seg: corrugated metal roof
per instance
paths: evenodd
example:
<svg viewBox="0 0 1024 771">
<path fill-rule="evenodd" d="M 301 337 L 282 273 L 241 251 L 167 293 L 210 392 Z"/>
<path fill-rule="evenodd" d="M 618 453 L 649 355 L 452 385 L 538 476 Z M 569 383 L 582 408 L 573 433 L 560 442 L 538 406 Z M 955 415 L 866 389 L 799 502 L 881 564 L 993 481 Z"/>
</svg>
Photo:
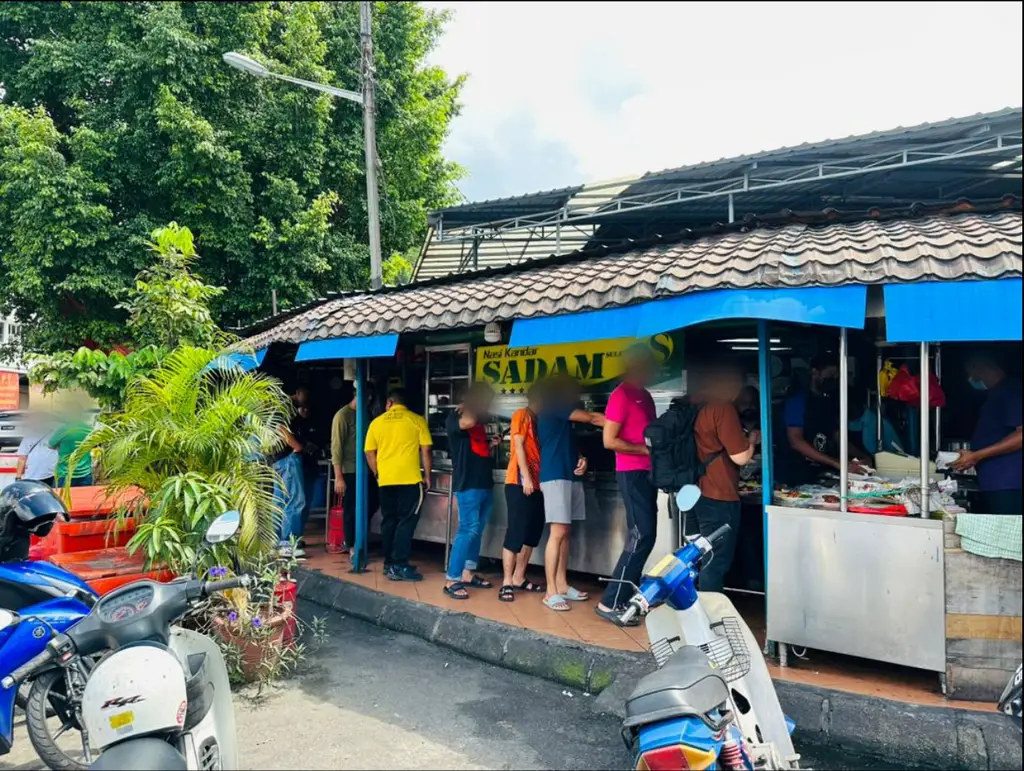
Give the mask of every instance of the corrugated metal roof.
<svg viewBox="0 0 1024 771">
<path fill-rule="evenodd" d="M 993 198 L 1007 193 L 1020 195 L 1020 107 L 784 148 L 647 173 L 634 178 L 475 203 L 434 212 L 430 221 L 438 228 L 431 231 L 416 266 L 415 277 L 422 280 L 471 269 L 516 264 L 583 246 L 614 243 L 624 238 L 645 238 L 686 227 L 702 227 L 729 220 L 730 205 L 722 196 L 731 191 L 734 218 L 775 211 L 784 206 L 795 209 L 894 207 L 917 201 L 942 201 L 968 194 L 976 198 Z M 924 153 L 900 168 L 874 160 L 892 154 L 898 166 L 900 153 L 949 144 L 948 158 L 937 161 L 941 153 Z M 1005 131 L 1015 136 L 1016 148 L 972 150 L 972 143 Z M 462 239 L 471 238 L 476 247 L 472 263 L 464 259 L 469 247 Z M 560 229 L 554 224 L 560 215 L 570 220 Z M 844 169 L 859 164 L 860 170 L 845 177 Z M 744 190 L 744 175 L 756 184 Z M 516 231 L 506 231 L 509 221 L 516 221 Z M 1017 153 L 1016 163 L 1002 156 Z M 994 161 L 1006 164 L 1000 170 L 992 167 Z M 543 224 L 530 233 L 524 227 Z M 822 175 L 814 173 L 820 163 Z"/>
<path fill-rule="evenodd" d="M 977 207 L 966 201 L 940 208 L 919 206 L 897 212 L 843 213 L 833 210 L 807 214 L 787 212 L 768 221 L 751 219 L 728 232 L 696 238 L 692 233 L 618 252 L 600 249 L 503 270 L 490 270 L 388 290 L 335 298 L 286 320 L 246 341 L 257 349 L 273 342 L 299 342 L 322 338 L 416 332 L 483 325 L 487 322 L 604 309 L 695 291 L 723 288 L 873 284 L 925 280 L 966 280 L 1022 276 L 1022 224 L 1020 199 L 1009 197 L 999 202 Z"/>
</svg>

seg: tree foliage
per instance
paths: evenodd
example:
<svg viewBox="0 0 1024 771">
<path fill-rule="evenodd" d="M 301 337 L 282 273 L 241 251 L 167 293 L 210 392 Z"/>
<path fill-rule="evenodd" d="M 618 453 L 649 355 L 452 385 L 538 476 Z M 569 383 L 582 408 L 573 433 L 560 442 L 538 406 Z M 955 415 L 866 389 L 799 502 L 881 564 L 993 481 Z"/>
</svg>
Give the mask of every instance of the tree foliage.
<svg viewBox="0 0 1024 771">
<path fill-rule="evenodd" d="M 31 363 L 30 376 L 33 382 L 43 385 L 44 394 L 60 390 L 84 390 L 106 410 L 119 409 L 130 384 L 153 371 L 172 349 L 182 346 L 216 348 L 231 343 L 233 339 L 218 328 L 212 319 L 208 303 L 224 292 L 223 288 L 206 285 L 188 270 L 197 259 L 192 232 L 172 222 L 168 227 L 155 229 L 148 247 L 156 257 L 153 264 L 139 273 L 126 301 L 119 306 L 128 313 L 126 341 L 134 346 L 134 350 L 113 350 L 109 352 L 85 347 L 34 358 Z"/>
<path fill-rule="evenodd" d="M 35 318 L 26 340 L 30 349 L 49 351 L 72 348 L 90 339 L 102 345 L 123 343 L 126 319 L 120 301 L 144 263 L 139 246 L 159 222 L 186 222 L 194 230 L 201 255 L 194 268 L 206 282 L 231 288 L 213 300 L 215 317 L 227 327 L 270 315 L 272 288 L 285 308 L 334 290 L 363 287 L 368 283 L 367 225 L 361 111 L 357 105 L 269 79 L 254 78 L 225 66 L 221 53 L 238 50 L 284 74 L 353 89 L 360 87 L 358 2 L 167 2 L 71 3 L 4 2 L 0 6 L 0 311 L 13 307 L 24 320 Z M 382 242 L 385 255 L 405 252 L 421 244 L 426 210 L 452 203 L 458 168 L 444 159 L 441 147 L 457 109 L 461 82 L 425 61 L 443 31 L 445 16 L 414 2 L 377 2 L 374 25 Z"/>
<path fill-rule="evenodd" d="M 212 350 L 182 346 L 169 353 L 152 372 L 135 378 L 129 386 L 122 410 L 106 415 L 72 457 L 72 462 L 98 449 L 108 493 L 125 499 L 123 515 L 133 511 L 140 519 L 129 550 L 141 549 L 149 562 L 159 562 L 186 573 L 210 521 L 225 511 L 236 510 L 241 514 L 240 552 L 250 556 L 264 552 L 277 543 L 277 525 L 282 514 L 272 492 L 278 477 L 273 467 L 253 460 L 254 453 L 271 453 L 284 445 L 280 429 L 290 415 L 290 402 L 277 381 L 263 374 L 232 369 L 211 368 L 219 354 Z M 132 499 L 129 491 L 140 487 L 143 493 Z"/>
</svg>

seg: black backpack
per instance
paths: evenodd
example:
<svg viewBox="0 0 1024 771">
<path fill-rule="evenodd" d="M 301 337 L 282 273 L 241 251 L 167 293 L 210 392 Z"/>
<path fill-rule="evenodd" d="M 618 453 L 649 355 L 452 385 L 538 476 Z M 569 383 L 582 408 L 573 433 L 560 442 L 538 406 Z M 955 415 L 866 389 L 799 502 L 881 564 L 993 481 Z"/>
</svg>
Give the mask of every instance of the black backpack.
<svg viewBox="0 0 1024 771">
<path fill-rule="evenodd" d="M 672 401 L 668 410 L 649 424 L 644 431 L 644 441 L 649 451 L 651 462 L 651 478 L 654 486 L 672 495 L 684 486 L 696 484 L 705 473 L 708 465 L 720 455 L 721 450 L 704 461 L 700 460 L 694 430 L 696 420 L 704 405 L 692 402 L 687 396 Z"/>
</svg>

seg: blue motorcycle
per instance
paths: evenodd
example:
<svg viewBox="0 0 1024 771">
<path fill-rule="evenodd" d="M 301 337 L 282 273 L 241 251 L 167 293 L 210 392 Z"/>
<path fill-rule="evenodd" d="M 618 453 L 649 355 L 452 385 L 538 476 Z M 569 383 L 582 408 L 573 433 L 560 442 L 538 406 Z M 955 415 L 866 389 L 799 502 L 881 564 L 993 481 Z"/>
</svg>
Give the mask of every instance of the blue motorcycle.
<svg viewBox="0 0 1024 771">
<path fill-rule="evenodd" d="M 51 638 L 69 629 L 88 614 L 98 598 L 97 594 L 77 576 L 49 563 L 26 561 L 31 535 L 43 537 L 49 533 L 58 516 L 68 518 L 66 509 L 50 488 L 37 482 L 19 481 L 0 491 L 0 680 L 43 651 Z M 8 753 L 12 744 L 15 705 L 24 709 L 29 737 L 40 758 L 51 768 L 60 771 L 86 768 L 90 759 L 87 738 L 83 736 L 84 764 L 69 756 L 57 746 L 56 739 L 69 729 L 82 730 L 79 715 L 80 694 L 87 676 L 87 661 L 80 668 L 65 672 L 57 668 L 42 672 L 29 689 L 0 690 L 0 756 Z M 51 733 L 47 720 L 54 717 L 60 720 L 60 728 Z"/>
</svg>

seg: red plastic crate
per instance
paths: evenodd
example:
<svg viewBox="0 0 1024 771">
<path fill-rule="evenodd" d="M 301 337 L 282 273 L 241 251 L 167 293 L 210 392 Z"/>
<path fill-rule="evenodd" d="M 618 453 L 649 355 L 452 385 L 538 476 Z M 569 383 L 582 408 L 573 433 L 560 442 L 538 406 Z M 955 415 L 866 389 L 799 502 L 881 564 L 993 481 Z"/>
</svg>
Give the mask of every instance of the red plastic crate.
<svg viewBox="0 0 1024 771">
<path fill-rule="evenodd" d="M 100 550 L 106 548 L 124 547 L 135 532 L 135 519 L 128 518 L 118 527 L 117 520 L 109 519 L 58 521 L 54 527 L 50 537 L 54 537 L 56 542 L 56 553 L 61 554 Z"/>
<path fill-rule="evenodd" d="M 142 490 L 138 488 L 131 488 L 116 496 L 108 496 L 106 486 L 84 486 L 69 488 L 69 498 L 64 498 L 66 503 L 71 519 L 93 519 L 99 516 L 109 515 L 115 512 L 119 506 L 132 500 L 142 494 Z"/>
<path fill-rule="evenodd" d="M 50 562 L 75 574 L 88 583 L 100 594 L 104 594 L 127 583 L 145 578 L 165 582 L 173 578 L 173 572 L 161 569 L 146 571 L 144 567 L 144 558 L 140 552 L 130 556 L 124 548 L 108 548 L 96 550 L 54 555 L 49 558 Z"/>
</svg>

